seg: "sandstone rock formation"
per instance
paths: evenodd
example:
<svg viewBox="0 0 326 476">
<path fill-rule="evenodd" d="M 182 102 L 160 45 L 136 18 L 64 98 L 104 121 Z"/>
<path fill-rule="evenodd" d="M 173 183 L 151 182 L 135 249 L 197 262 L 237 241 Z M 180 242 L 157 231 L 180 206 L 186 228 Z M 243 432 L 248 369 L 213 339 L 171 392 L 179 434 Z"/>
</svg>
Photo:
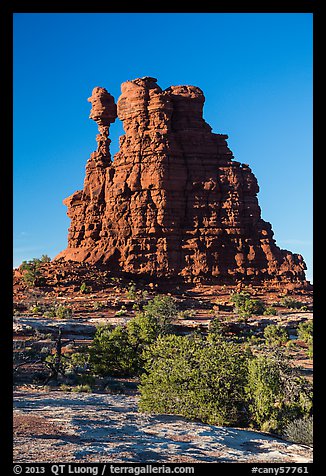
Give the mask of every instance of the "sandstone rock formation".
<svg viewBox="0 0 326 476">
<path fill-rule="evenodd" d="M 65 200 L 71 220 L 67 249 L 59 254 L 58 258 L 106 265 L 111 271 L 156 277 L 179 277 L 187 280 L 201 277 L 205 279 L 218 278 L 221 282 L 239 279 L 270 279 L 304 281 L 306 267 L 302 256 L 281 249 L 276 245 L 270 223 L 263 220 L 257 198 L 259 189 L 256 178 L 248 165 L 237 162 L 227 144 L 227 134 L 215 134 L 203 118 L 204 95 L 200 88 L 192 86 L 172 86 L 162 91 L 155 78 L 144 77 L 123 83 L 116 108 L 113 98 L 104 88 L 95 88 L 89 101 L 93 104 L 90 117 L 99 125 L 98 147 L 87 162 L 84 189 L 76 192 Z M 109 127 L 117 116 L 122 121 L 125 133 L 120 139 L 120 148 L 112 163 L 109 148 Z"/>
</svg>

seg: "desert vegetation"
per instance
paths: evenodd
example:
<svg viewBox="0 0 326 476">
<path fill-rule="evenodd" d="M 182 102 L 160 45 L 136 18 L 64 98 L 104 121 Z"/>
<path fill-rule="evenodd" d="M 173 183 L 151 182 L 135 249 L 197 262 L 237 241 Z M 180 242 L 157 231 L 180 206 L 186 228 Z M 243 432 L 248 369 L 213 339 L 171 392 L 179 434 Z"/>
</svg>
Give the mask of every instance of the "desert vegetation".
<svg viewBox="0 0 326 476">
<path fill-rule="evenodd" d="M 47 263 L 51 261 L 48 255 L 42 255 L 42 258 L 34 258 L 29 261 L 23 261 L 20 267 L 21 271 L 24 272 L 23 276 L 23 280 L 27 285 L 32 286 L 37 286 L 41 285 L 43 281 L 42 278 L 42 274 L 40 270 L 40 265 L 43 263 Z"/>
<path fill-rule="evenodd" d="M 291 328 L 282 324 L 282 313 L 303 313 L 310 305 L 300 298 L 278 294 L 272 301 L 250 287 L 239 290 L 222 287 L 219 295 L 213 295 L 208 299 L 201 296 L 190 298 L 188 294 L 159 292 L 153 283 L 146 284 L 105 276 L 105 289 L 111 289 L 110 293 L 97 294 L 96 284 L 85 274 L 78 283 L 72 280 L 72 295 L 62 287 L 52 295 L 51 287 L 45 287 L 47 299 L 42 294 L 42 270 L 47 257 L 21 264 L 23 290 L 30 296 L 28 305 L 22 300 L 14 304 L 14 316 L 29 315 L 36 319 L 48 319 L 57 324 L 48 332 L 40 332 L 31 327 L 27 338 L 14 342 L 14 374 L 18 383 L 23 369 L 33 368 L 33 384 L 66 391 L 81 392 L 118 392 L 135 391 L 139 396 L 139 412 L 154 414 L 173 414 L 214 425 L 250 428 L 279 435 L 291 441 L 307 444 L 312 442 L 312 383 L 293 362 L 293 355 L 300 351 L 305 358 L 311 359 L 313 344 L 312 320 L 296 320 Z M 104 318 L 96 327 L 94 334 L 85 340 L 75 339 L 65 335 L 64 324 L 83 318 L 86 312 Z M 206 324 L 200 323 L 204 314 Z M 61 273 L 57 273 L 59 285 Z M 82 303 L 84 311 L 78 311 Z"/>
</svg>

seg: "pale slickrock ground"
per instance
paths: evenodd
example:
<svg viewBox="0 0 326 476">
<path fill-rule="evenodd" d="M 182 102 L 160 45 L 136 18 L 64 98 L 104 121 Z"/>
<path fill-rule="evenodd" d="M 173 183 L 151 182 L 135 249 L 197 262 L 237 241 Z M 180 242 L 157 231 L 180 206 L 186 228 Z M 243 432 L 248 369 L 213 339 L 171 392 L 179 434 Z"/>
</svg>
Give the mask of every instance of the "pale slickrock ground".
<svg viewBox="0 0 326 476">
<path fill-rule="evenodd" d="M 231 462 L 267 462 L 271 463 L 288 462 L 306 463 L 312 461 L 312 449 L 275 438 L 258 432 L 214 426 L 187 420 L 178 416 L 164 415 L 146 415 L 137 412 L 137 396 L 117 394 L 93 394 L 61 392 L 14 391 L 14 462 L 84 462 L 145 463 L 156 462 L 160 463 Z"/>
</svg>

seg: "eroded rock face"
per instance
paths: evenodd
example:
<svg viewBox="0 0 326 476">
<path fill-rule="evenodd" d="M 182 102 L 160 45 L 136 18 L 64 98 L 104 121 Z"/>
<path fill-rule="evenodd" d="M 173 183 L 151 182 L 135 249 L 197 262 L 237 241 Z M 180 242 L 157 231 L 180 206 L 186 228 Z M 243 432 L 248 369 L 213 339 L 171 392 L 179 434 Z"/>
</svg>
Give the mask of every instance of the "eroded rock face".
<svg viewBox="0 0 326 476">
<path fill-rule="evenodd" d="M 262 220 L 257 195 L 259 189 L 256 178 L 248 165 L 235 161 L 226 141 L 228 135 L 212 133 L 211 128 L 202 117 L 204 95 L 200 88 L 192 86 L 172 86 L 162 91 L 155 78 L 145 77 L 123 83 L 116 108 L 113 98 L 104 88 L 95 88 L 89 101 L 93 104 L 90 117 L 99 125 L 98 147 L 87 162 L 84 189 L 76 192 L 65 200 L 71 220 L 67 249 L 56 257 L 107 265 L 111 271 L 158 277 L 217 278 L 224 280 L 242 278 L 304 280 L 306 267 L 302 256 L 281 249 L 276 245 L 270 223 Z M 125 133 L 120 139 L 120 148 L 112 163 L 109 150 L 109 127 L 117 116 L 122 120 Z"/>
</svg>

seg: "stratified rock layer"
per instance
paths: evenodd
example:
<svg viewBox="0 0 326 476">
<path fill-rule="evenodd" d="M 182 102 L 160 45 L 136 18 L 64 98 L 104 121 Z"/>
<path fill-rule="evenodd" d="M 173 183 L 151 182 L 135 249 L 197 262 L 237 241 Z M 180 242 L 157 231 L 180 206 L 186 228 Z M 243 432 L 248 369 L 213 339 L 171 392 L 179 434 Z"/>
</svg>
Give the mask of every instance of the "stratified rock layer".
<svg viewBox="0 0 326 476">
<path fill-rule="evenodd" d="M 67 248 L 57 258 L 107 265 L 111 271 L 158 277 L 174 277 L 231 280 L 240 278 L 304 280 L 306 267 L 302 256 L 281 249 L 276 245 L 270 223 L 262 220 L 257 198 L 259 188 L 256 179 L 249 166 L 235 161 L 226 141 L 228 135 L 211 133 L 211 128 L 202 117 L 204 95 L 200 88 L 192 86 L 172 86 L 162 91 L 155 78 L 145 77 L 122 83 L 122 93 L 116 106 L 112 96 L 103 88 L 95 88 L 89 100 L 92 104 L 91 116 L 99 125 L 98 147 L 87 162 L 84 189 L 76 192 L 65 200 L 71 220 Z M 112 163 L 109 150 L 109 127 L 117 115 L 123 122 L 125 133 L 120 139 L 120 148 Z"/>
</svg>

